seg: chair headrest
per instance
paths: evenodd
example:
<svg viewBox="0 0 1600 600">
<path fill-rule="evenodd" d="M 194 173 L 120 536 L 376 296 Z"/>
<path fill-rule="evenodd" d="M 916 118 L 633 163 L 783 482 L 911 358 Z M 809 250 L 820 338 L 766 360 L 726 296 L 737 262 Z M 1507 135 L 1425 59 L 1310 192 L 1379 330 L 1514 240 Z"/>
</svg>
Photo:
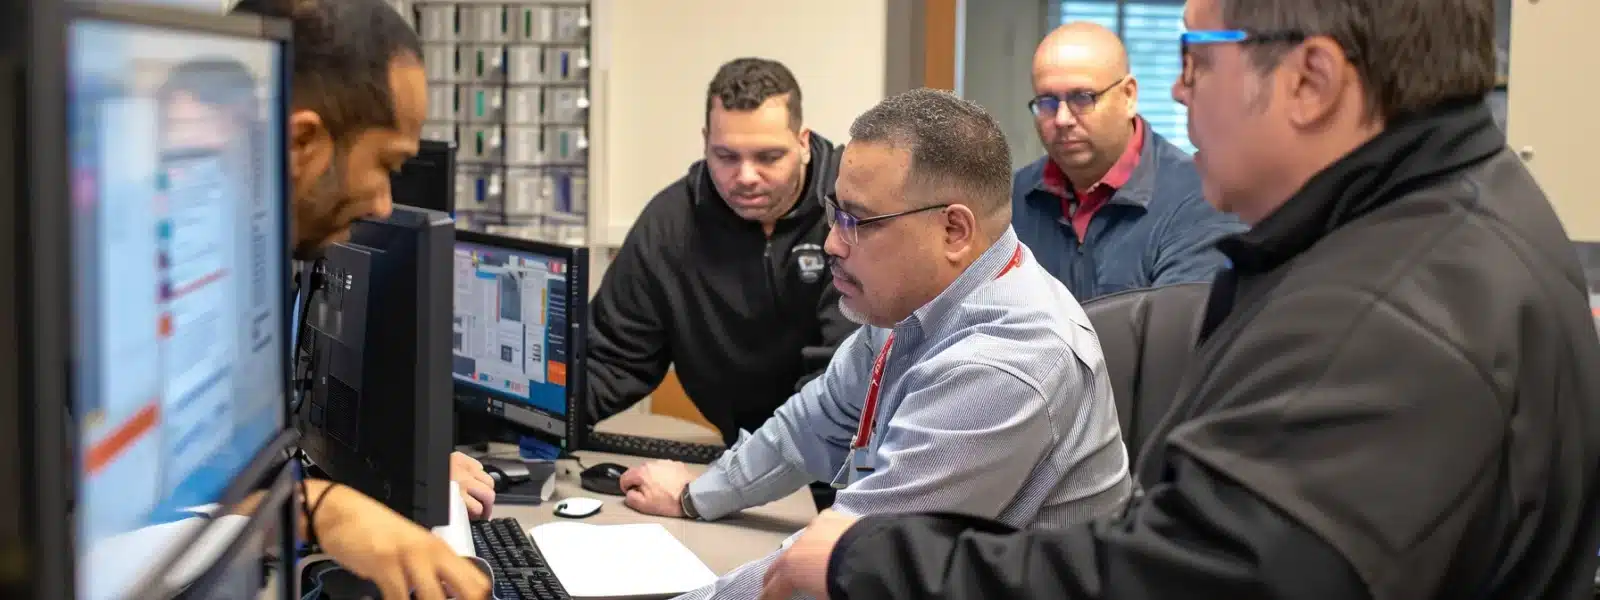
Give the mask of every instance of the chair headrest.
<svg viewBox="0 0 1600 600">
<path fill-rule="evenodd" d="M 1174 402 L 1179 383 L 1189 365 L 1210 287 L 1210 283 L 1187 283 L 1124 291 L 1094 299 L 1084 304 L 1084 308 L 1096 331 L 1107 366 L 1125 442 L 1131 454 L 1136 454 Z"/>
</svg>

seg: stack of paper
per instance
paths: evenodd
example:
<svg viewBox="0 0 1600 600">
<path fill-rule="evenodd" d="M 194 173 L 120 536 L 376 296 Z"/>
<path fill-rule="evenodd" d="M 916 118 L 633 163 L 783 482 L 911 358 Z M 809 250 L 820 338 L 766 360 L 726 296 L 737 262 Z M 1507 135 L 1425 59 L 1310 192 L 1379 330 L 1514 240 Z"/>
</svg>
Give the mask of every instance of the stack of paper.
<svg viewBox="0 0 1600 600">
<path fill-rule="evenodd" d="M 550 567 L 565 589 L 575 600 L 595 600 L 669 598 L 713 583 L 717 577 L 703 562 L 659 524 L 595 525 L 572 522 L 554 522 L 532 528 L 529 533 Z"/>
</svg>

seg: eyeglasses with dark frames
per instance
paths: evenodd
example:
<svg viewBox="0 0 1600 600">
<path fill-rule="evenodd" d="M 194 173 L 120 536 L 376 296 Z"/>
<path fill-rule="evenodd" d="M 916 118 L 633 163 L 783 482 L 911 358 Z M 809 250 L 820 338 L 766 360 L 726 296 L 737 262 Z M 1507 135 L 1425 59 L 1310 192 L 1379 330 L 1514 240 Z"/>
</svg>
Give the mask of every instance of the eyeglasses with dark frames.
<svg viewBox="0 0 1600 600">
<path fill-rule="evenodd" d="M 1268 32 L 1256 32 L 1244 30 L 1193 30 L 1180 33 L 1180 48 L 1182 65 L 1181 84 L 1188 88 L 1194 84 L 1194 60 L 1192 50 L 1193 46 L 1224 44 L 1259 45 L 1283 43 L 1297 44 L 1311 37 L 1303 31 L 1291 30 Z"/>
<path fill-rule="evenodd" d="M 950 204 L 938 204 L 916 208 L 904 211 L 869 217 L 858 217 L 844 210 L 840 206 L 836 197 L 831 194 L 825 198 L 824 203 L 827 218 L 830 224 L 847 244 L 855 246 L 859 237 L 858 228 L 884 222 L 899 217 L 934 210 L 948 208 Z"/>
<path fill-rule="evenodd" d="M 1074 115 L 1085 114 L 1095 109 L 1099 101 L 1106 94 L 1129 79 L 1130 75 L 1124 75 L 1111 84 L 1100 90 L 1080 90 L 1059 95 L 1051 94 L 1042 94 L 1030 100 L 1028 104 L 1029 109 L 1035 117 L 1054 117 L 1063 105 Z"/>
</svg>

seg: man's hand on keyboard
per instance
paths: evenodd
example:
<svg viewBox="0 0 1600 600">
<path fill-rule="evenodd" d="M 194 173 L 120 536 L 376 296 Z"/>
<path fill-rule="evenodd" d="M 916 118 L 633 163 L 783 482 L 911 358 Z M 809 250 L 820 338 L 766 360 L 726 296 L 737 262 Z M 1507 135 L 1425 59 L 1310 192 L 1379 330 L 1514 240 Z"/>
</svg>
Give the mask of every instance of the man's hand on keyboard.
<svg viewBox="0 0 1600 600">
<path fill-rule="evenodd" d="M 494 481 L 487 473 L 480 462 L 460 452 L 453 452 L 450 458 L 450 475 L 452 480 L 457 482 L 463 492 L 462 496 L 467 507 L 470 519 L 486 519 L 490 517 L 495 499 Z"/>
<path fill-rule="evenodd" d="M 385 600 L 445 600 L 447 587 L 451 598 L 481 600 L 489 599 L 490 581 L 470 560 L 458 555 L 441 539 L 378 502 L 346 486 L 327 487 L 327 483 L 307 480 L 307 495 L 314 500 L 321 498 L 315 512 L 312 526 L 322 547 L 341 566 L 352 573 L 376 584 Z"/>
<path fill-rule="evenodd" d="M 685 517 L 680 501 L 689 484 L 695 477 L 682 462 L 655 460 L 638 467 L 632 468 L 623 474 L 619 483 L 625 494 L 625 505 L 642 513 L 672 517 Z"/>
</svg>

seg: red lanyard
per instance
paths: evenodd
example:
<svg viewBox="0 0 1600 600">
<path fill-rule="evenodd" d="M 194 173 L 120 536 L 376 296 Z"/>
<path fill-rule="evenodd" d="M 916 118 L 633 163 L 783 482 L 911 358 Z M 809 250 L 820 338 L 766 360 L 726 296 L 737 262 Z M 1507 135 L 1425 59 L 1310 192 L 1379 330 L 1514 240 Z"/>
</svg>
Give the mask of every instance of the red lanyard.
<svg viewBox="0 0 1600 600">
<path fill-rule="evenodd" d="M 894 334 L 892 330 L 875 360 L 865 400 L 862 416 L 858 424 L 858 430 L 853 440 L 852 450 L 864 449 L 869 445 L 874 428 L 880 386 L 883 370 L 894 341 Z M 1022 245 L 1019 243 L 1010 260 L 994 278 L 998 279 L 1022 263 L 1023 257 Z"/>
</svg>

